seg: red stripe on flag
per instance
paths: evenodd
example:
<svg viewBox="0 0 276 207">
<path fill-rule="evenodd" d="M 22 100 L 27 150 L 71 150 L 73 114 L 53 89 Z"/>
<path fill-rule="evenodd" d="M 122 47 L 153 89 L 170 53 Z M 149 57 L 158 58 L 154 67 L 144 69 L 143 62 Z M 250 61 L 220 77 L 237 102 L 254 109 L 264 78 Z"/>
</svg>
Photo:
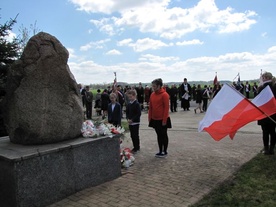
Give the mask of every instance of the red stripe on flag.
<svg viewBox="0 0 276 207">
<path fill-rule="evenodd" d="M 203 129 L 206 131 L 217 141 L 221 140 L 224 137 L 228 135 L 229 135 L 232 139 L 238 129 L 243 126 L 250 122 L 255 120 L 255 116 L 261 116 L 261 112 L 254 107 L 254 106 L 248 104 L 248 103 L 249 102 L 244 99 L 229 112 L 222 117 L 222 119 L 214 122 L 208 127 Z"/>
</svg>

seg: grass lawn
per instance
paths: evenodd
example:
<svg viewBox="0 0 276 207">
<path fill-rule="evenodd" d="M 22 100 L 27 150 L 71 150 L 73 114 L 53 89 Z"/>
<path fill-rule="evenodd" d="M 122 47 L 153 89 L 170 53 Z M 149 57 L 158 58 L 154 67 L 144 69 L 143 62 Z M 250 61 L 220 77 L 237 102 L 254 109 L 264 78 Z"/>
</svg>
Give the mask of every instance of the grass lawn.
<svg viewBox="0 0 276 207">
<path fill-rule="evenodd" d="M 257 156 L 247 163 L 241 167 L 239 171 L 235 174 L 234 174 L 232 179 L 230 179 L 222 184 L 216 189 L 206 196 L 200 201 L 190 207 L 205 207 L 209 206 L 232 207 L 276 207 L 276 156 L 271 155 L 267 156 L 266 155 L 258 154 Z"/>
</svg>

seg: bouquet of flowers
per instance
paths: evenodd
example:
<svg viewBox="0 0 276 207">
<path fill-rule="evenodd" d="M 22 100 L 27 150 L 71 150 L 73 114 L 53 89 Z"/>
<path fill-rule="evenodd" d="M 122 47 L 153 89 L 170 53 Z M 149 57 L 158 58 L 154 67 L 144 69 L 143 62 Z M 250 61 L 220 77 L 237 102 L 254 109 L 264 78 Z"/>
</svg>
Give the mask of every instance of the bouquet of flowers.
<svg viewBox="0 0 276 207">
<path fill-rule="evenodd" d="M 86 120 L 82 125 L 81 132 L 84 138 L 96 138 L 100 136 L 108 136 L 112 137 L 113 134 L 123 134 L 125 131 L 123 127 L 116 127 L 113 125 L 108 123 L 100 122 L 94 122 L 91 120 Z"/>
<path fill-rule="evenodd" d="M 129 148 L 121 148 L 121 154 L 120 152 L 121 158 L 121 164 L 123 168 L 127 168 L 131 166 L 132 165 L 133 165 L 135 159 Z"/>
</svg>

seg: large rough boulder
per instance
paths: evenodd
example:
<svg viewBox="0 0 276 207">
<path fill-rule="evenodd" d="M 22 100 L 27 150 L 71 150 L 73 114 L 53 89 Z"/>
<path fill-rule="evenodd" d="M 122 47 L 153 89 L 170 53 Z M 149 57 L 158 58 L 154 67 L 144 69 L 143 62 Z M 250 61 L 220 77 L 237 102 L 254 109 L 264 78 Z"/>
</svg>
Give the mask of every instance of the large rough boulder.
<svg viewBox="0 0 276 207">
<path fill-rule="evenodd" d="M 41 31 L 30 39 L 20 59 L 13 64 L 9 71 L 7 83 L 7 92 L 4 104 L 5 108 L 4 112 L 4 116 L 11 142 L 21 144 L 42 144 L 58 142 L 64 140 L 74 138 L 80 135 L 80 131 L 83 120 L 83 111 L 78 87 L 74 77 L 70 71 L 67 61 L 69 55 L 66 49 L 55 37 Z"/>
</svg>

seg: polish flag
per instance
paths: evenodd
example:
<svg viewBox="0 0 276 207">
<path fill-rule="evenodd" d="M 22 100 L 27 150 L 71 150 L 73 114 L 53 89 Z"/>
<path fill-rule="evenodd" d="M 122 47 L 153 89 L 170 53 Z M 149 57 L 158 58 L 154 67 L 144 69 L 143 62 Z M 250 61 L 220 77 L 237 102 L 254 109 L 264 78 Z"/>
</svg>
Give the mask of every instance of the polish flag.
<svg viewBox="0 0 276 207">
<path fill-rule="evenodd" d="M 213 84 L 214 85 L 216 85 L 218 81 L 217 77 L 217 73 L 214 79 Z"/>
<path fill-rule="evenodd" d="M 200 132 L 204 130 L 210 134 L 212 138 L 218 141 L 228 135 L 232 139 L 233 139 L 238 129 L 247 124 L 253 121 L 259 120 L 276 113 L 276 100 L 269 86 L 261 91 L 261 93 L 257 96 L 251 102 L 229 85 L 226 83 L 212 101 L 204 117 L 199 124 L 198 131 Z"/>
</svg>

